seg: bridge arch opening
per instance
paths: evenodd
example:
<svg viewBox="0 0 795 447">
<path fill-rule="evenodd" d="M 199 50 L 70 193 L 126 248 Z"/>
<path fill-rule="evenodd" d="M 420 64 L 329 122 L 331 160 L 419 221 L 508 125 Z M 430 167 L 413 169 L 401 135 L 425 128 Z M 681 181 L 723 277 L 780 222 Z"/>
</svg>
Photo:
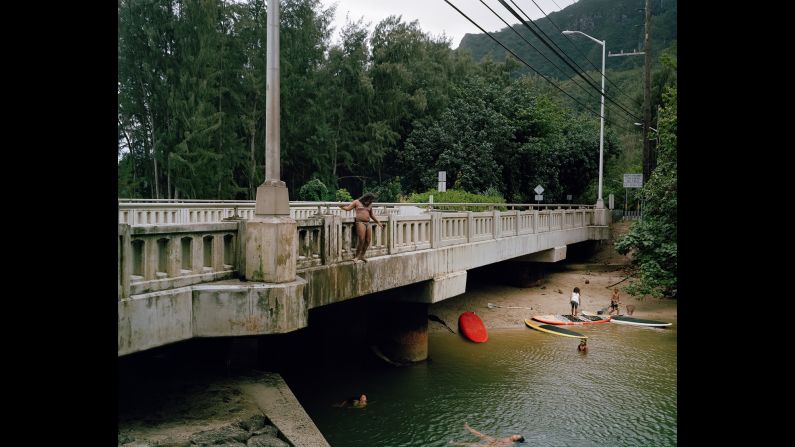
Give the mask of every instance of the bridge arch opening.
<svg viewBox="0 0 795 447">
<path fill-rule="evenodd" d="M 208 235 L 203 237 L 203 267 L 212 268 L 213 250 L 213 242 L 214 236 Z"/>
<path fill-rule="evenodd" d="M 131 243 L 133 259 L 132 266 L 132 275 L 142 277 L 144 276 L 144 247 L 145 243 L 144 240 L 138 239 L 134 239 Z"/>
<path fill-rule="evenodd" d="M 230 234 L 224 235 L 224 257 L 223 257 L 225 265 L 231 267 L 234 263 L 234 235 Z"/>
<path fill-rule="evenodd" d="M 183 237 L 181 240 L 181 270 L 189 272 L 192 270 L 192 242 L 193 242 L 191 237 Z"/>
<path fill-rule="evenodd" d="M 168 254 L 169 242 L 170 242 L 168 238 L 159 238 L 157 242 L 158 257 L 157 272 L 159 274 L 167 275 L 169 258 Z"/>
</svg>

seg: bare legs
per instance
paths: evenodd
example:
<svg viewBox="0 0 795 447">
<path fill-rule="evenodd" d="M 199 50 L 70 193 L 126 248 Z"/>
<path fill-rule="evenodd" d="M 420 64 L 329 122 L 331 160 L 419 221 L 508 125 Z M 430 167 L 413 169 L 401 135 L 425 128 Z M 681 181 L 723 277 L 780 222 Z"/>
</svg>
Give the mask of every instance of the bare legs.
<svg viewBox="0 0 795 447">
<path fill-rule="evenodd" d="M 359 260 L 363 262 L 368 262 L 364 257 L 365 253 L 370 244 L 371 239 L 372 235 L 372 230 L 371 226 L 363 222 L 356 222 L 355 224 L 358 240 L 357 248 L 355 257 L 354 261 Z"/>
</svg>

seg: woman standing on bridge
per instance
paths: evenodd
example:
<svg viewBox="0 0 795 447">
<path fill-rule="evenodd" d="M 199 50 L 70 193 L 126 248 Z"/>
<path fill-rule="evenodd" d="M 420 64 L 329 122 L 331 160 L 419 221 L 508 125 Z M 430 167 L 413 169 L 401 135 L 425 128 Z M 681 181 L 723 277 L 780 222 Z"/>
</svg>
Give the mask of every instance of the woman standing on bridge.
<svg viewBox="0 0 795 447">
<path fill-rule="evenodd" d="M 373 194 L 369 193 L 365 193 L 361 198 L 353 200 L 349 205 L 338 205 L 342 209 L 348 211 L 355 208 L 355 220 L 354 227 L 355 227 L 359 243 L 358 244 L 354 262 L 368 262 L 364 257 L 365 253 L 370 244 L 372 236 L 372 229 L 369 223 L 371 218 L 377 224 L 383 228 L 384 224 L 379 222 L 372 211 L 372 203 L 375 198 Z"/>
</svg>

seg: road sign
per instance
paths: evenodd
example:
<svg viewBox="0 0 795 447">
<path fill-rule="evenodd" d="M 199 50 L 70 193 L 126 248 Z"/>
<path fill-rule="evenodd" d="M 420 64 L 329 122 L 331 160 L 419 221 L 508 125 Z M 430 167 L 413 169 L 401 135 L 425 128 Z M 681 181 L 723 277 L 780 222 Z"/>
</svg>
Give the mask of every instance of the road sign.
<svg viewBox="0 0 795 447">
<path fill-rule="evenodd" d="M 535 201 L 539 201 L 543 200 L 543 195 L 539 194 L 535 195 Z"/>
<path fill-rule="evenodd" d="M 441 192 L 445 192 L 446 190 L 446 171 L 438 171 L 438 191 Z"/>
<path fill-rule="evenodd" d="M 537 185 L 535 189 L 533 190 L 537 193 L 535 194 L 539 194 L 539 195 L 543 193 L 544 189 L 541 185 Z"/>
<path fill-rule="evenodd" d="M 609 204 L 608 208 L 611 210 L 614 209 L 614 194 L 612 193 L 610 194 L 609 195 Z"/>
<path fill-rule="evenodd" d="M 643 173 L 637 174 L 629 174 L 625 173 L 623 176 L 623 187 L 628 188 L 641 188 L 643 185 Z"/>
</svg>

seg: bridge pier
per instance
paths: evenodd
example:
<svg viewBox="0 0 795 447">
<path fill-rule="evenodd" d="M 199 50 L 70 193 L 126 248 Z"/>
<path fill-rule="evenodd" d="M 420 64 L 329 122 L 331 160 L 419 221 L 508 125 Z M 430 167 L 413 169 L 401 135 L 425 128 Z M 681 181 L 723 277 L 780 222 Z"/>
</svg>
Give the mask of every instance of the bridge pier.
<svg viewBox="0 0 795 447">
<path fill-rule="evenodd" d="M 411 363 L 423 361 L 428 358 L 428 325 L 427 314 L 428 304 L 420 303 L 382 302 L 377 305 L 369 317 L 370 337 L 383 354 L 393 362 L 402 363 Z"/>
<path fill-rule="evenodd" d="M 294 281 L 296 276 L 297 250 L 298 243 L 296 221 L 288 216 L 258 216 L 247 221 L 241 221 L 242 233 L 245 239 L 243 243 L 245 250 L 244 255 L 240 257 L 243 264 L 241 271 L 246 280 L 270 283 L 282 283 Z"/>
</svg>

